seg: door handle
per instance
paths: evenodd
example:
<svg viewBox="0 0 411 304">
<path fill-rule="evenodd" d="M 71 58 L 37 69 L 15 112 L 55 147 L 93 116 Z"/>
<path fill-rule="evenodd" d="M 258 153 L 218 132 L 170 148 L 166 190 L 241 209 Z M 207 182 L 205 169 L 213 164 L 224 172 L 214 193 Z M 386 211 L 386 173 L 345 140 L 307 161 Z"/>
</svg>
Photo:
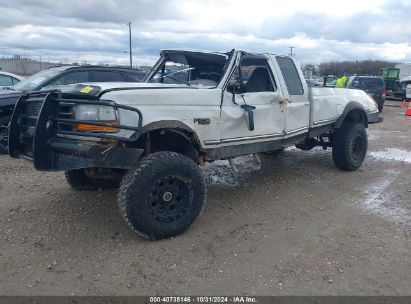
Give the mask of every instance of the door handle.
<svg viewBox="0 0 411 304">
<path fill-rule="evenodd" d="M 280 106 L 281 105 L 285 105 L 289 103 L 289 100 L 287 99 L 283 99 L 279 101 Z"/>
</svg>

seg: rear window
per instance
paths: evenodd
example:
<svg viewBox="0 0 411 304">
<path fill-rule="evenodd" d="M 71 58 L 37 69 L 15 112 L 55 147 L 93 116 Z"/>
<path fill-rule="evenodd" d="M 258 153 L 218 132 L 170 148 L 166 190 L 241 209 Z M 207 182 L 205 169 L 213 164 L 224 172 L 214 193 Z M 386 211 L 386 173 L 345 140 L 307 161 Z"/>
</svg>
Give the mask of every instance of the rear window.
<svg viewBox="0 0 411 304">
<path fill-rule="evenodd" d="M 130 73 L 122 72 L 123 76 L 125 76 L 126 80 L 126 81 L 133 82 L 141 82 L 145 76 L 145 74 L 143 73 Z"/>
<path fill-rule="evenodd" d="M 96 82 L 121 82 L 125 81 L 124 77 L 117 71 L 110 71 L 98 70 L 94 70 L 93 73 L 93 81 Z"/>
<path fill-rule="evenodd" d="M 402 89 L 406 89 L 407 85 L 410 84 L 411 84 L 411 81 L 403 81 L 405 82 L 401 82 L 401 87 Z"/>
<path fill-rule="evenodd" d="M 382 87 L 384 86 L 384 82 L 382 79 L 376 78 L 355 78 L 350 85 L 350 87 L 354 88 L 365 89 L 369 88 Z"/>
</svg>

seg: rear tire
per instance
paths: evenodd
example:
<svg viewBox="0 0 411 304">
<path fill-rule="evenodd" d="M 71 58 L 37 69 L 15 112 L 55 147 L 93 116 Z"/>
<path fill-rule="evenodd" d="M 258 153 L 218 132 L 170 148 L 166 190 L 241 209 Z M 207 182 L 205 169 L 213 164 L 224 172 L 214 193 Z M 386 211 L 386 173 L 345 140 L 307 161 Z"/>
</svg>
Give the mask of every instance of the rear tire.
<svg viewBox="0 0 411 304">
<path fill-rule="evenodd" d="M 11 117 L 9 116 L 4 117 L 0 118 L 0 154 L 7 154 L 8 152 L 8 127 Z"/>
<path fill-rule="evenodd" d="M 172 152 L 157 152 L 147 156 L 140 161 L 137 168 L 128 172 L 121 183 L 118 198 L 119 211 L 126 222 L 134 231 L 145 237 L 154 240 L 167 238 L 180 234 L 189 228 L 202 211 L 206 197 L 206 186 L 203 174 L 197 164 L 184 155 Z"/>
<path fill-rule="evenodd" d="M 75 190 L 77 191 L 96 190 L 100 188 L 104 189 L 111 188 L 115 188 L 119 186 L 119 183 L 111 180 L 95 179 L 88 177 L 84 169 L 78 169 L 74 170 L 70 170 L 65 172 L 65 176 L 68 184 Z"/>
<path fill-rule="evenodd" d="M 364 126 L 360 123 L 345 122 L 337 132 L 333 140 L 333 146 L 332 150 L 333 160 L 336 166 L 340 169 L 348 171 L 354 171 L 358 169 L 362 164 L 365 158 L 367 150 L 368 143 L 366 131 Z"/>
</svg>

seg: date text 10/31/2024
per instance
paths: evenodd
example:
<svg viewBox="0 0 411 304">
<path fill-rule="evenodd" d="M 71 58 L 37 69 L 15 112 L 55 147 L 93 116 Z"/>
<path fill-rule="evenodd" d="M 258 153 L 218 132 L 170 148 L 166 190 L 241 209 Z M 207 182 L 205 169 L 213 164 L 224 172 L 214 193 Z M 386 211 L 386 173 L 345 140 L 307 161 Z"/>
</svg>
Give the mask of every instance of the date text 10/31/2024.
<svg viewBox="0 0 411 304">
<path fill-rule="evenodd" d="M 149 300 L 150 303 L 257 303 L 256 297 L 240 296 L 234 296 L 230 297 L 224 296 L 198 296 L 194 297 L 190 296 L 180 296 L 182 297 L 174 296 L 157 296 L 153 297 L 150 297 Z"/>
</svg>

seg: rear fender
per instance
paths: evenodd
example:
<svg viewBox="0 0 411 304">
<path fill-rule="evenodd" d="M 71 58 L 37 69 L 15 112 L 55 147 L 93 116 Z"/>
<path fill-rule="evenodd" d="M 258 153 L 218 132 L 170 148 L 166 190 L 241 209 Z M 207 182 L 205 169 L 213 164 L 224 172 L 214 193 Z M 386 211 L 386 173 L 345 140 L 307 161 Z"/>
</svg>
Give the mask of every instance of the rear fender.
<svg viewBox="0 0 411 304">
<path fill-rule="evenodd" d="M 368 120 L 366 112 L 362 104 L 358 102 L 354 101 L 350 101 L 346 106 L 342 114 L 335 124 L 335 129 L 339 129 L 345 121 L 359 122 L 363 124 L 366 129 L 368 126 Z"/>
</svg>

